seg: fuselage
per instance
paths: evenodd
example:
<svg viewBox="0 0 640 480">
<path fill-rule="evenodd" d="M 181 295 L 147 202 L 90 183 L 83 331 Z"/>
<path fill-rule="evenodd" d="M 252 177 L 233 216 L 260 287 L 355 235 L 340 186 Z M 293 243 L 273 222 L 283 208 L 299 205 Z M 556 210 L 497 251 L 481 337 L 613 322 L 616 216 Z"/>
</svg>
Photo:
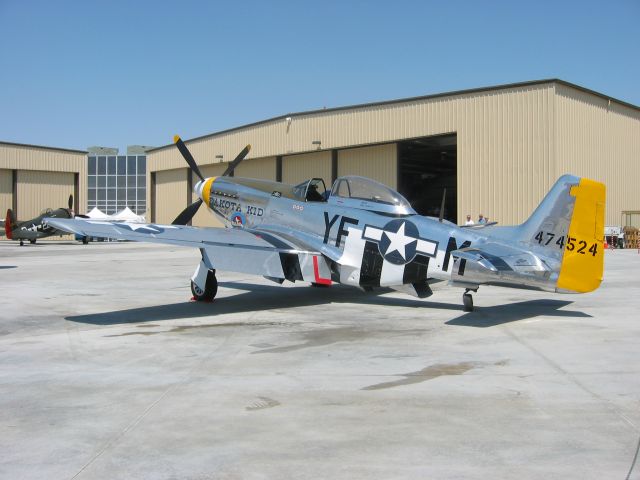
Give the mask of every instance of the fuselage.
<svg viewBox="0 0 640 480">
<path fill-rule="evenodd" d="M 471 245 L 482 237 L 470 229 L 463 229 L 449 222 L 418 215 L 407 205 L 391 205 L 370 199 L 348 197 L 337 195 L 335 190 L 323 200 L 311 201 L 305 198 L 300 186 L 293 186 L 275 182 L 229 177 L 220 177 L 199 182 L 195 189 L 210 210 L 229 227 L 251 229 L 258 227 L 262 231 L 270 231 L 284 238 L 290 237 L 307 248 L 320 251 L 328 258 L 340 265 L 339 283 L 362 286 L 390 286 L 414 283 L 427 277 L 446 280 L 450 279 L 454 260 L 451 256 L 452 251 Z"/>
<path fill-rule="evenodd" d="M 12 239 L 17 240 L 32 240 L 49 237 L 55 235 L 65 235 L 66 233 L 50 226 L 42 221 L 46 218 L 74 218 L 69 210 L 64 208 L 61 208 L 53 210 L 49 209 L 33 219 L 16 223 L 12 230 Z"/>
</svg>

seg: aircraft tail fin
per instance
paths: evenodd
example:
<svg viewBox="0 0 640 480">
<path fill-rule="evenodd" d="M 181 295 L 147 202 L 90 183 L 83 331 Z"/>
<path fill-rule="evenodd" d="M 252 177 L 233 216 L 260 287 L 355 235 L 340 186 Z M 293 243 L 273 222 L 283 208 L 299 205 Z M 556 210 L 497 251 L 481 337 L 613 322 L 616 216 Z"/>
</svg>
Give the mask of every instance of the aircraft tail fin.
<svg viewBox="0 0 640 480">
<path fill-rule="evenodd" d="M 556 290 L 562 292 L 572 292 L 583 293 L 593 291 L 600 285 L 603 276 L 604 262 L 603 242 L 606 188 L 604 184 L 588 179 L 564 174 L 555 184 L 528 220 L 517 228 L 519 240 L 530 243 L 534 249 L 561 259 Z"/>
<path fill-rule="evenodd" d="M 10 209 L 8 209 L 6 215 L 6 217 L 4 225 L 6 235 L 8 239 L 12 239 L 12 232 L 13 228 L 15 228 L 17 222 L 15 216 L 14 212 Z"/>
</svg>

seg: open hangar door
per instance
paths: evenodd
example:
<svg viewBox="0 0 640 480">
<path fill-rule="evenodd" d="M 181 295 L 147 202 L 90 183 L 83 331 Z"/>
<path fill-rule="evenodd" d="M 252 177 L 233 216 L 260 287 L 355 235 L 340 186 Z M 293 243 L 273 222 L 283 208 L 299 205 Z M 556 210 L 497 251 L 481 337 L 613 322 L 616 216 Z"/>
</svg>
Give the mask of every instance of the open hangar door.
<svg viewBox="0 0 640 480">
<path fill-rule="evenodd" d="M 458 224 L 457 211 L 457 134 L 450 134 L 427 137 L 398 142 L 398 190 L 412 205 L 418 214 L 439 217 L 444 189 L 446 188 L 444 218 Z"/>
</svg>

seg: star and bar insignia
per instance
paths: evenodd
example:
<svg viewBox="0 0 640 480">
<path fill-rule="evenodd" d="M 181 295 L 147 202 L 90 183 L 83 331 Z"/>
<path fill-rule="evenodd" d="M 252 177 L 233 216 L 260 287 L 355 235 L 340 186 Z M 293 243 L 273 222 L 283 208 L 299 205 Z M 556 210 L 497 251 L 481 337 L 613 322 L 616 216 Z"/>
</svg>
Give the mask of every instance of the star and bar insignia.
<svg viewBox="0 0 640 480">
<path fill-rule="evenodd" d="M 401 219 L 394 219 L 381 228 L 368 225 L 363 229 L 362 239 L 376 242 L 379 250 L 384 259 L 396 265 L 401 265 L 409 263 L 414 259 L 417 254 L 421 254 L 431 257 L 436 257 L 438 243 L 428 239 L 421 238 L 417 227 L 412 222 Z"/>
</svg>

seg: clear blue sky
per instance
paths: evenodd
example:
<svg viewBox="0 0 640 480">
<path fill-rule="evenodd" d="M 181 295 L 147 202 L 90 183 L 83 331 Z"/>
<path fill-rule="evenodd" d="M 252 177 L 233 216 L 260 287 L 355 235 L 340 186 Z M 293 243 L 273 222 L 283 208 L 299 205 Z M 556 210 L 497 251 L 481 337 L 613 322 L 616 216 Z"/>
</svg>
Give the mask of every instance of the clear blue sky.
<svg viewBox="0 0 640 480">
<path fill-rule="evenodd" d="M 640 0 L 583 1 L 332 1 L 255 1 L 221 2 L 0 0 L 0 140 L 83 149 L 93 144 L 123 148 L 130 144 L 165 145 L 177 134 L 189 138 L 292 112 L 415 96 L 462 89 L 557 77 L 640 106 Z"/>
</svg>

